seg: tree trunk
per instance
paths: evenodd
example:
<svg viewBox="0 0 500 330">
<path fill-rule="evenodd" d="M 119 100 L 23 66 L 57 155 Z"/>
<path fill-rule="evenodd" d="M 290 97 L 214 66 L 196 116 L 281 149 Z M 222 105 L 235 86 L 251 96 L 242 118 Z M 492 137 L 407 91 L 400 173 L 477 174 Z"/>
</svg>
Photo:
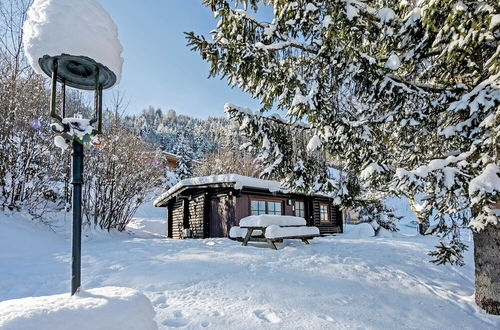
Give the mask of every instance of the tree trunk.
<svg viewBox="0 0 500 330">
<path fill-rule="evenodd" d="M 418 227 L 417 228 L 419 234 L 422 235 L 426 235 L 426 233 L 430 225 L 430 223 L 428 215 L 424 214 L 425 213 L 419 211 L 416 206 L 415 199 L 413 196 L 408 197 L 410 207 L 417 218 Z"/>
<path fill-rule="evenodd" d="M 489 314 L 500 315 L 500 224 L 495 225 L 488 225 L 482 231 L 473 233 L 474 237 L 475 278 L 475 300 L 478 306 L 483 309 Z M 496 203 L 498 208 L 500 203 Z"/>
</svg>

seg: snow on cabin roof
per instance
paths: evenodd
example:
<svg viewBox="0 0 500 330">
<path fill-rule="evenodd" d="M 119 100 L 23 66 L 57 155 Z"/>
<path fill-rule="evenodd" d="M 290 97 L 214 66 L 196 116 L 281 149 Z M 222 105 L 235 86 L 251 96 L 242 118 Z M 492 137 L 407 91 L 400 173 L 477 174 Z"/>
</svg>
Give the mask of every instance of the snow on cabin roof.
<svg viewBox="0 0 500 330">
<path fill-rule="evenodd" d="M 158 206 L 177 193 L 185 188 L 204 185 L 218 184 L 222 184 L 226 183 L 233 184 L 235 189 L 239 190 L 244 187 L 248 187 L 264 189 L 270 192 L 280 192 L 287 193 L 290 191 L 284 187 L 277 181 L 259 179 L 235 174 L 226 174 L 222 175 L 217 175 L 191 178 L 182 180 L 156 199 L 154 201 L 154 206 Z"/>
</svg>

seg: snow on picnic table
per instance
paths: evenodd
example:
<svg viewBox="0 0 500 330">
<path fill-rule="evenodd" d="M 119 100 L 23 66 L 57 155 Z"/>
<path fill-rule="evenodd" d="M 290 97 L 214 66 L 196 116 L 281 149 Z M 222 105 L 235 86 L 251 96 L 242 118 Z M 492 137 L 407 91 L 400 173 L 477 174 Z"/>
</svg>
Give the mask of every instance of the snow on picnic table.
<svg viewBox="0 0 500 330">
<path fill-rule="evenodd" d="M 234 226 L 230 228 L 229 237 L 232 238 L 245 238 L 248 232 L 248 229 L 244 228 L 241 228 L 237 226 Z M 262 231 L 260 230 L 255 230 L 252 232 L 252 236 L 258 236 L 262 235 Z"/>
<path fill-rule="evenodd" d="M 283 227 L 272 225 L 268 227 L 267 226 L 265 236 L 266 238 L 271 239 L 283 237 L 306 236 L 319 236 L 320 233 L 318 227 L 308 227 L 304 226 L 298 227 Z"/>
<path fill-rule="evenodd" d="M 240 227 L 265 227 L 273 225 L 280 226 L 305 226 L 306 222 L 304 218 L 300 217 L 293 216 L 271 215 L 253 215 L 240 219 Z"/>
<path fill-rule="evenodd" d="M 115 233 L 86 238 L 83 244 L 82 277 L 84 290 L 107 286 L 126 286 L 143 292 L 152 302 L 156 312 L 156 321 L 161 329 L 177 328 L 192 329 L 208 328 L 217 329 L 485 329 L 499 329 L 500 317 L 486 315 L 475 306 L 474 299 L 472 250 L 466 254 L 466 267 L 439 266 L 429 263 L 427 253 L 437 242 L 433 237 L 360 238 L 326 237 L 312 240 L 310 246 L 294 240 L 285 241 L 278 251 L 269 249 L 265 243 L 251 243 L 246 247 L 228 239 L 176 240 L 147 236 L 142 232 L 140 237 Z M 65 293 L 69 290 L 70 240 L 35 226 L 28 220 L 0 215 L 0 300 Z"/>
</svg>

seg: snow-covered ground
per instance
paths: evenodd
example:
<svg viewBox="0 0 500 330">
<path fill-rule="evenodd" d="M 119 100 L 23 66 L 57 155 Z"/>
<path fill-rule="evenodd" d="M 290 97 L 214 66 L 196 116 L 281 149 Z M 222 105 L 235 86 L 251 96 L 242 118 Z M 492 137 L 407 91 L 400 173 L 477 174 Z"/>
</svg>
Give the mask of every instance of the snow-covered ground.
<svg viewBox="0 0 500 330">
<path fill-rule="evenodd" d="M 353 235 L 319 238 L 306 245 L 299 241 L 289 241 L 277 251 L 269 249 L 266 244 L 250 243 L 248 248 L 228 239 L 174 240 L 162 238 L 164 210 L 145 206 L 130 227 L 135 234 L 124 233 L 100 234 L 87 232 L 83 245 L 82 282 L 85 289 L 109 286 L 129 287 L 141 291 L 152 301 L 160 329 L 175 328 L 198 329 L 202 328 L 227 329 L 500 329 L 500 317 L 486 315 L 475 306 L 473 298 L 474 288 L 472 250 L 466 252 L 466 267 L 439 266 L 429 263 L 427 253 L 438 242 L 433 237 L 413 237 L 400 234 L 392 238 L 357 238 Z M 0 300 L 66 293 L 69 289 L 69 275 L 70 245 L 67 235 L 57 234 L 18 215 L 0 215 Z"/>
<path fill-rule="evenodd" d="M 56 295 L 15 299 L 0 301 L 0 328 L 30 330 L 48 329 L 53 330 L 76 330 L 80 329 L 105 330 L 158 330 L 157 324 L 154 320 L 155 312 L 149 299 L 139 292 L 129 288 L 109 287 L 86 290 L 82 290 L 71 296 L 67 293 Z"/>
</svg>

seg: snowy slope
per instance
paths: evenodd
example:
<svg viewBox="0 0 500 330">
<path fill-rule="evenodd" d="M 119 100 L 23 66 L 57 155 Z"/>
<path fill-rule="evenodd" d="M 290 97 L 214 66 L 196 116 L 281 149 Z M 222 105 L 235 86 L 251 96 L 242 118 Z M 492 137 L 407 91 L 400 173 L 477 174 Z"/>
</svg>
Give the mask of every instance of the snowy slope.
<svg viewBox="0 0 500 330">
<path fill-rule="evenodd" d="M 126 286 L 143 292 L 153 303 L 159 328 L 173 328 L 198 329 L 206 327 L 214 329 L 451 329 L 499 329 L 500 317 L 486 315 L 476 308 L 473 299 L 473 273 L 472 250 L 466 254 L 466 267 L 438 266 L 429 263 L 427 253 L 436 243 L 436 239 L 400 235 L 396 238 L 345 238 L 341 236 L 315 239 L 308 246 L 299 241 L 287 241 L 285 247 L 277 251 L 269 249 L 265 244 L 253 243 L 246 247 L 227 239 L 185 240 L 168 240 L 140 231 L 140 237 L 124 234 L 108 235 L 106 239 L 87 239 L 83 246 L 83 285 L 85 289 L 107 286 Z M 63 293 L 68 292 L 70 241 L 23 220 L 0 216 L 0 300 Z M 147 218 L 148 207 L 141 210 L 140 218 Z M 159 217 L 158 209 L 151 209 L 154 219 Z M 139 218 L 134 226 L 141 226 Z"/>
</svg>

